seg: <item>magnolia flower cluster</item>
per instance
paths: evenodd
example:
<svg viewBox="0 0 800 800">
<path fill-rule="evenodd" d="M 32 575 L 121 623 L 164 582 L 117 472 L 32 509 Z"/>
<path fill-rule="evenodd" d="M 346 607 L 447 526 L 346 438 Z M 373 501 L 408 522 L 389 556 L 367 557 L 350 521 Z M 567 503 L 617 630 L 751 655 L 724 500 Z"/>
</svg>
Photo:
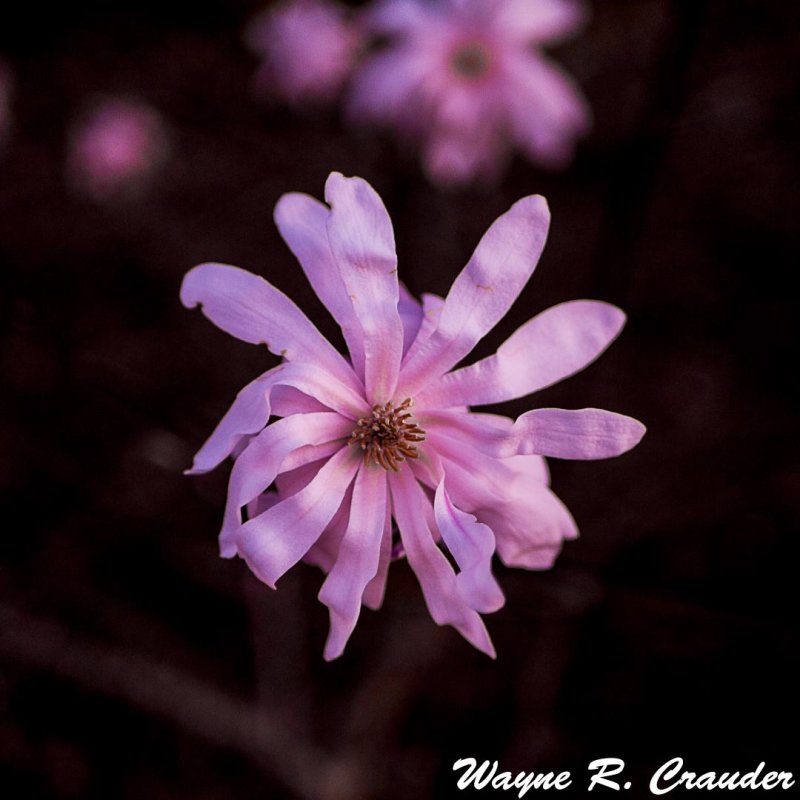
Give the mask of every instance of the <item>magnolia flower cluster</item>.
<svg viewBox="0 0 800 800">
<path fill-rule="evenodd" d="M 634 419 L 604 410 L 538 408 L 511 419 L 470 409 L 531 394 L 578 371 L 596 358 L 620 332 L 625 318 L 621 310 L 600 301 L 573 301 L 552 307 L 525 323 L 492 355 L 463 368 L 456 367 L 507 312 L 534 270 L 548 235 L 549 213 L 545 199 L 535 195 L 518 201 L 489 228 L 445 298 L 425 294 L 419 303 L 399 282 L 392 224 L 381 199 L 365 181 L 333 173 L 325 184 L 325 204 L 303 194 L 285 194 L 275 208 L 275 223 L 322 302 L 341 327 L 350 356 L 340 354 L 291 300 L 265 280 L 236 267 L 210 263 L 193 268 L 184 279 L 180 298 L 187 307 L 199 306 L 214 324 L 245 342 L 263 344 L 283 361 L 245 387 L 195 458 L 191 473 L 205 473 L 235 453 L 220 539 L 222 556 L 241 556 L 260 580 L 272 587 L 294 565 L 303 559 L 327 573 L 318 597 L 330 610 L 330 633 L 324 650 L 327 660 L 341 655 L 363 606 L 380 607 L 391 559 L 405 557 L 416 574 L 433 621 L 455 627 L 473 645 L 491 656 L 495 653 L 481 615 L 500 609 L 505 599 L 491 569 L 495 552 L 507 567 L 550 568 L 564 541 L 578 536 L 573 518 L 550 488 L 544 456 L 575 459 L 605 458 L 625 452 L 639 442 L 645 428 Z"/>
<path fill-rule="evenodd" d="M 288 0 L 253 20 L 246 38 L 264 62 L 256 77 L 256 89 L 278 95 L 292 102 L 329 102 L 343 91 L 347 116 L 355 124 L 372 123 L 394 129 L 400 139 L 418 148 L 429 177 L 439 183 L 461 183 L 498 176 L 515 148 L 543 168 L 563 168 L 572 158 L 576 140 L 590 129 L 590 112 L 576 84 L 541 50 L 574 34 L 585 22 L 585 8 L 579 0 L 376 0 L 351 17 L 335 0 Z"/>
</svg>

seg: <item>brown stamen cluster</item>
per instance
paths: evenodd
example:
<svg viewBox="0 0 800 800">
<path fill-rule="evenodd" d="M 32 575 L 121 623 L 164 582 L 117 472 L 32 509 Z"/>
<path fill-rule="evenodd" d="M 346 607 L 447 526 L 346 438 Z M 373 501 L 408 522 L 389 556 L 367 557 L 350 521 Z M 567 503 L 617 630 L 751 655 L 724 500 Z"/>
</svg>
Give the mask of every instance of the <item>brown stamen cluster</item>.
<svg viewBox="0 0 800 800">
<path fill-rule="evenodd" d="M 350 437 L 349 444 L 358 444 L 364 453 L 364 464 L 375 463 L 387 470 L 399 471 L 398 465 L 407 458 L 418 458 L 418 451 L 413 443 L 424 441 L 425 433 L 417 424 L 411 421 L 412 414 L 409 410 L 413 404 L 412 398 L 406 398 L 396 409 L 391 401 L 384 405 L 376 404 L 372 409 L 371 416 L 360 418 Z"/>
</svg>

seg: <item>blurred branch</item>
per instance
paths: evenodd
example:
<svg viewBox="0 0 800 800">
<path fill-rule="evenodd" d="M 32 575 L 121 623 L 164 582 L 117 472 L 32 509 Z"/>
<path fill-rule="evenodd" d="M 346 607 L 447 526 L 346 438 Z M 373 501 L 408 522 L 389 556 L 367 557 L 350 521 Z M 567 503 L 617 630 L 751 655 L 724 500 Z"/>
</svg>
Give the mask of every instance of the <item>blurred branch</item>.
<svg viewBox="0 0 800 800">
<path fill-rule="evenodd" d="M 54 622 L 39 620 L 7 605 L 0 603 L 0 659 L 17 663 L 29 668 L 48 671 L 85 689 L 124 701 L 146 712 L 171 721 L 190 733 L 206 739 L 219 746 L 235 750 L 272 773 L 299 797 L 314 800 L 364 796 L 354 784 L 360 771 L 321 751 L 311 743 L 295 736 L 277 723 L 273 717 L 243 700 L 232 696 L 179 670 L 143 657 L 134 651 L 98 644 L 76 636 L 67 628 Z"/>
</svg>

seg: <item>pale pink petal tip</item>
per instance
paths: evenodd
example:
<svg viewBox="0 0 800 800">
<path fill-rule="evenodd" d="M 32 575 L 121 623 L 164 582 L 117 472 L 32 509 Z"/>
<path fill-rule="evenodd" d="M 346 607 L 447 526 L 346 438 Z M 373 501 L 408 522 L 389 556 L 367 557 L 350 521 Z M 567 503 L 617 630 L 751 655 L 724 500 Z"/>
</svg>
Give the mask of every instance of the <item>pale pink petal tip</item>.
<svg viewBox="0 0 800 800">
<path fill-rule="evenodd" d="M 493 355 L 457 369 L 477 344 L 506 314 L 535 270 L 547 237 L 550 217 L 546 201 L 537 195 L 521 199 L 491 225 L 445 298 L 424 294 L 420 303 L 398 279 L 393 228 L 382 200 L 366 181 L 333 173 L 324 188 L 327 205 L 303 194 L 286 194 L 276 206 L 275 221 L 318 296 L 342 329 L 351 358 L 342 357 L 292 301 L 264 279 L 233 266 L 203 263 L 186 274 L 179 295 L 186 308 L 199 307 L 216 326 L 247 343 L 264 344 L 283 361 L 243 388 L 195 458 L 190 475 L 208 471 L 230 456 L 234 459 L 219 539 L 220 555 L 242 557 L 255 575 L 271 588 L 301 559 L 326 573 L 318 598 L 329 610 L 330 630 L 323 650 L 326 661 L 342 656 L 364 606 L 375 609 L 382 605 L 391 559 L 405 557 L 417 579 L 429 613 L 436 624 L 453 628 L 477 649 L 493 658 L 497 655 L 481 615 L 499 610 L 506 601 L 492 569 L 495 555 L 508 567 L 538 570 L 551 568 L 564 543 L 579 535 L 574 518 L 552 490 L 544 458 L 597 459 L 618 456 L 638 444 L 646 429 L 634 418 L 604 410 L 536 408 L 514 419 L 469 409 L 530 394 L 587 367 L 616 339 L 626 321 L 623 311 L 609 304 L 590 300 L 569 301 L 545 310 L 515 331 Z"/>
</svg>

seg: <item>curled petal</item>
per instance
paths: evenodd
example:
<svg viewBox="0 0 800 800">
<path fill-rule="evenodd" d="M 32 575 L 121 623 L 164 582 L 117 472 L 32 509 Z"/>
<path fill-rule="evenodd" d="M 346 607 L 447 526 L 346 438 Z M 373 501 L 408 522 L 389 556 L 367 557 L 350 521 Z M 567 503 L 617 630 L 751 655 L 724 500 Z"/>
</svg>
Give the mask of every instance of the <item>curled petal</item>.
<svg viewBox="0 0 800 800">
<path fill-rule="evenodd" d="M 462 369 L 447 373 L 434 385 L 420 393 L 417 399 L 419 404 L 434 407 L 489 404 L 518 398 L 543 389 L 583 369 L 600 355 L 618 335 L 625 322 L 625 314 L 614 306 L 603 302 L 580 300 L 560 304 L 546 310 L 524 324 L 491 356 Z"/>
<path fill-rule="evenodd" d="M 330 609 L 330 632 L 325 647 L 324 656 L 326 660 L 331 660 L 341 655 L 358 619 L 365 588 L 377 572 L 380 558 L 381 542 L 385 524 L 387 495 L 386 472 L 381 468 L 374 465 L 365 465 L 360 468 L 355 480 L 349 520 L 345 534 L 340 543 L 336 560 L 319 593 L 319 600 Z"/>
<path fill-rule="evenodd" d="M 454 506 L 447 492 L 444 478 L 437 488 L 434 501 L 435 521 L 444 541 L 459 567 L 460 571 L 456 578 L 456 585 L 462 597 L 470 607 L 482 614 L 497 611 L 504 603 L 504 596 L 491 571 L 491 560 L 495 550 L 495 537 L 490 527 L 477 521 L 473 515 L 463 512 Z"/>
<path fill-rule="evenodd" d="M 331 411 L 322 413 L 296 414 L 276 421 L 251 440 L 235 462 L 231 473 L 222 530 L 220 536 L 221 540 L 230 540 L 241 523 L 240 509 L 263 492 L 272 484 L 281 468 L 285 458 L 294 450 L 307 445 L 316 445 L 343 439 L 349 435 L 353 422 Z"/>
<path fill-rule="evenodd" d="M 326 462 L 306 487 L 241 526 L 236 537 L 237 550 L 257 577 L 272 588 L 280 577 L 303 557 L 320 536 L 342 503 L 347 488 L 352 481 L 358 468 L 359 458 L 352 450 L 344 448 Z"/>
<path fill-rule="evenodd" d="M 435 622 L 440 625 L 451 624 L 476 648 L 494 658 L 495 651 L 484 625 L 478 613 L 468 606 L 458 591 L 455 572 L 445 556 L 436 545 L 425 514 L 419 511 L 431 504 L 409 469 L 401 469 L 399 473 L 390 475 L 389 479 L 392 495 L 394 515 L 398 525 L 408 560 L 419 581 L 430 613 Z"/>
<path fill-rule="evenodd" d="M 491 226 L 481 240 L 467 265 L 456 279 L 445 300 L 436 330 L 426 341 L 412 345 L 402 371 L 400 382 L 404 393 L 412 395 L 434 377 L 444 374 L 472 350 L 475 345 L 504 316 L 535 269 L 547 236 L 550 216 L 546 201 L 541 196 L 530 196 L 517 202 Z"/>
<path fill-rule="evenodd" d="M 327 224 L 329 240 L 333 254 L 363 333 L 365 383 L 368 402 L 384 404 L 393 397 L 402 356 L 403 332 L 398 307 L 399 293 L 394 236 L 390 218 L 380 198 L 368 183 L 359 178 L 347 178 L 335 172 L 329 176 L 325 189 L 325 196 L 332 209 Z"/>
<path fill-rule="evenodd" d="M 331 212 L 325 204 L 308 195 L 300 193 L 287 193 L 280 198 L 274 210 L 274 220 L 284 240 L 296 257 L 316 294 L 341 328 L 357 374 L 363 377 L 364 359 L 363 341 L 360 327 L 331 249 L 327 231 L 327 222 Z"/>
<path fill-rule="evenodd" d="M 317 365 L 354 391 L 359 391 L 360 385 L 351 367 L 322 335 L 300 309 L 284 294 L 262 278 L 238 267 L 214 263 L 206 263 L 193 268 L 184 278 L 181 288 L 181 300 L 188 309 L 201 305 L 204 314 L 219 328 L 244 341 L 255 344 L 265 344 L 270 351 L 291 361 L 298 360 Z"/>
</svg>

